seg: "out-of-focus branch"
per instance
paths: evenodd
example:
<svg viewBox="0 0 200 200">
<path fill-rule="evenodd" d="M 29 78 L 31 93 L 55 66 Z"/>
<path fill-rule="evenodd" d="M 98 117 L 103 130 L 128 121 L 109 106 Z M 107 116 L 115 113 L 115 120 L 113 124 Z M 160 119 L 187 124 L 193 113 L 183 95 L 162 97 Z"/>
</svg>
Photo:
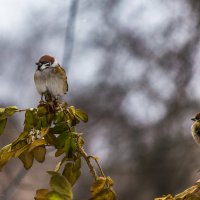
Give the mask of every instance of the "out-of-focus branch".
<svg viewBox="0 0 200 200">
<path fill-rule="evenodd" d="M 78 6 L 79 0 L 72 0 L 71 3 L 71 5 L 69 11 L 69 17 L 67 22 L 66 33 L 64 45 L 63 62 L 63 67 L 64 65 L 66 69 L 69 69 L 69 67 L 72 55 L 74 43 L 75 25 L 76 15 L 77 17 Z"/>
<path fill-rule="evenodd" d="M 21 168 L 20 170 L 14 179 L 12 179 L 10 184 L 5 189 L 2 193 L 1 197 L 0 195 L 0 200 L 9 200 L 14 192 L 16 188 L 16 186 L 20 184 L 21 180 L 23 179 L 27 172 L 24 168 Z"/>
<path fill-rule="evenodd" d="M 89 157 L 83 148 L 81 144 L 82 142 L 82 138 L 79 136 L 78 135 L 77 141 L 77 145 L 80 153 L 83 157 L 87 163 L 88 166 L 92 175 L 93 175 L 94 179 L 97 180 L 98 176 L 96 171 L 90 160 L 90 155 Z"/>
</svg>

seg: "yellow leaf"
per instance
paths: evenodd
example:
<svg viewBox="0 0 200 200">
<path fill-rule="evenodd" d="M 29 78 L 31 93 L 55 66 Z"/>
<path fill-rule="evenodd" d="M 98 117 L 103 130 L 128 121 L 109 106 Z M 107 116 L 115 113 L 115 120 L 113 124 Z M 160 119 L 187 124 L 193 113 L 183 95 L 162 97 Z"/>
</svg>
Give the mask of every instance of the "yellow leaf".
<svg viewBox="0 0 200 200">
<path fill-rule="evenodd" d="M 34 141 L 30 144 L 29 152 L 33 150 L 34 148 L 38 146 L 45 145 L 47 143 L 46 140 L 42 139 L 38 139 Z"/>
<path fill-rule="evenodd" d="M 107 179 L 107 184 L 110 186 L 112 186 L 114 182 L 113 181 L 109 176 L 105 179 Z"/>
<path fill-rule="evenodd" d="M 55 153 L 55 157 L 59 157 L 61 155 L 65 152 L 63 147 L 62 149 L 58 149 Z"/>
<path fill-rule="evenodd" d="M 92 197 L 96 196 L 96 194 L 97 194 L 103 190 L 105 186 L 106 182 L 106 178 L 104 177 L 99 177 L 92 185 L 90 189 L 90 191 L 92 195 Z"/>
<path fill-rule="evenodd" d="M 166 195 L 168 196 L 164 196 L 160 198 L 156 198 L 153 200 L 175 200 L 172 196 L 171 194 Z"/>
<path fill-rule="evenodd" d="M 56 166 L 54 170 L 56 172 L 58 172 L 62 164 L 61 160 Z"/>
<path fill-rule="evenodd" d="M 87 122 L 88 120 L 88 116 L 85 112 L 80 109 L 76 109 L 75 112 L 75 117 L 79 120 L 84 121 L 82 122 Z"/>
<path fill-rule="evenodd" d="M 56 137 L 56 136 L 49 132 L 44 136 L 44 137 L 48 144 L 53 145 L 55 146 L 57 138 Z"/>
<path fill-rule="evenodd" d="M 23 146 L 15 152 L 15 157 L 19 157 L 22 153 L 28 150 L 30 146 L 30 144 L 26 144 L 26 142 L 24 146 Z"/>
<path fill-rule="evenodd" d="M 34 157 L 32 152 L 30 152 L 26 151 L 22 153 L 19 157 L 19 159 L 23 162 L 25 169 L 28 169 L 32 167 Z"/>
<path fill-rule="evenodd" d="M 67 110 L 71 115 L 75 116 L 76 111 L 74 106 L 70 106 Z"/>
<path fill-rule="evenodd" d="M 0 171 L 4 165 L 14 156 L 14 153 L 11 149 L 11 144 L 9 144 L 5 146 L 0 150 Z"/>
<path fill-rule="evenodd" d="M 108 188 L 106 189 L 105 189 L 95 195 L 94 197 L 90 198 L 90 200 L 116 200 L 117 199 L 116 196 L 115 192 L 109 188 Z"/>
<path fill-rule="evenodd" d="M 33 198 L 36 200 L 47 200 L 48 189 L 40 189 L 36 191 L 36 196 Z"/>
<path fill-rule="evenodd" d="M 0 115 L 5 112 L 5 108 L 0 108 Z"/>
<path fill-rule="evenodd" d="M 41 131 L 41 136 L 44 137 L 49 131 L 49 127 L 47 128 L 42 128 Z"/>
<path fill-rule="evenodd" d="M 33 149 L 33 153 L 34 157 L 38 162 L 42 163 L 45 159 L 46 149 L 44 145 L 40 146 L 39 146 Z"/>
<path fill-rule="evenodd" d="M 66 155 L 65 157 L 63 157 L 62 161 L 59 162 L 56 167 L 54 171 L 57 172 L 60 170 L 61 166 L 67 159 Z"/>
</svg>

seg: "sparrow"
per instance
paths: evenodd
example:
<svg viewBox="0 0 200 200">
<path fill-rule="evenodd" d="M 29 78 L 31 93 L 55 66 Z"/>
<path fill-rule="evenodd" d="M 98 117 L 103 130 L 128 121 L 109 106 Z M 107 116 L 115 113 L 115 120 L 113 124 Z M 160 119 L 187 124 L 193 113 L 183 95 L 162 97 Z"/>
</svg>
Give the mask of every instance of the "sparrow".
<svg viewBox="0 0 200 200">
<path fill-rule="evenodd" d="M 200 113 L 197 113 L 194 118 L 190 119 L 194 121 L 194 123 L 193 123 L 191 128 L 192 130 L 192 134 L 193 138 L 197 144 L 200 144 Z"/>
<path fill-rule="evenodd" d="M 63 95 L 67 93 L 68 89 L 67 76 L 65 71 L 54 57 L 47 55 L 45 55 L 40 58 L 38 62 L 36 62 L 37 68 L 34 75 L 34 80 L 38 93 L 41 94 L 41 101 L 43 101 L 43 96 L 46 95 L 50 95 L 52 99 L 56 100 L 58 97 Z"/>
</svg>

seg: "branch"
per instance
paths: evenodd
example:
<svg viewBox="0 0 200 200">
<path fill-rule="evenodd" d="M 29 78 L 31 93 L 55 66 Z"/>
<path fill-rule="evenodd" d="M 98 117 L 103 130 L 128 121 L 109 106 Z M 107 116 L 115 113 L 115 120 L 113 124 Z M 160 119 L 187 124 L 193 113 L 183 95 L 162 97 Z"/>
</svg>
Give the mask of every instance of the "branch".
<svg viewBox="0 0 200 200">
<path fill-rule="evenodd" d="M 86 161 L 91 173 L 96 181 L 98 177 L 98 176 L 96 171 L 90 160 L 90 157 L 92 156 L 88 156 L 83 147 L 82 146 L 82 142 L 83 140 L 81 136 L 79 135 L 78 134 L 77 142 L 77 146 L 80 153 Z"/>
</svg>

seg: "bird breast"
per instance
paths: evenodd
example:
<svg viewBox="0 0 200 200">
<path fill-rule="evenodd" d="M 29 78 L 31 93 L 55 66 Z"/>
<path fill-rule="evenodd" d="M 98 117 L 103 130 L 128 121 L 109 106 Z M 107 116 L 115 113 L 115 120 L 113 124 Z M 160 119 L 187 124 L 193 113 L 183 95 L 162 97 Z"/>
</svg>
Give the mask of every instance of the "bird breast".
<svg viewBox="0 0 200 200">
<path fill-rule="evenodd" d="M 34 79 L 37 91 L 41 94 L 45 93 L 47 91 L 46 82 L 46 72 L 44 71 L 37 70 L 34 75 Z"/>
</svg>

